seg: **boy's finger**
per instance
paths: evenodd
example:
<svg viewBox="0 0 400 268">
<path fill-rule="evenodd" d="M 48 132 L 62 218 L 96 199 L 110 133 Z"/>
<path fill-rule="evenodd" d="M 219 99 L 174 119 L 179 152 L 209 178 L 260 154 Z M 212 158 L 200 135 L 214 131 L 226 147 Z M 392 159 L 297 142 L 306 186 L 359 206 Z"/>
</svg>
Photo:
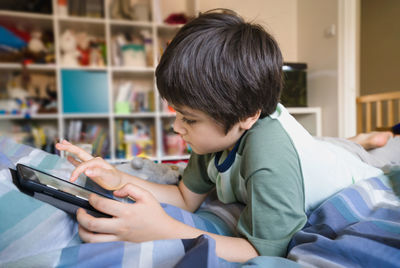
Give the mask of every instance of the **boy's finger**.
<svg viewBox="0 0 400 268">
<path fill-rule="evenodd" d="M 78 209 L 77 214 L 76 213 L 78 223 L 88 231 L 93 232 L 107 234 L 111 234 L 115 233 L 115 230 L 118 230 L 118 224 L 117 219 L 113 218 L 100 218 L 102 217 L 97 218 L 90 215 L 83 209 Z"/>
<path fill-rule="evenodd" d="M 111 216 L 115 216 L 117 217 L 123 214 L 123 213 L 127 208 L 127 204 L 114 200 L 108 199 L 110 198 L 101 197 L 95 194 L 91 194 L 89 198 L 89 203 L 97 210 Z"/>
<path fill-rule="evenodd" d="M 81 162 L 75 169 L 71 174 L 70 179 L 70 181 L 74 182 L 79 176 L 82 173 L 87 169 L 89 168 L 93 168 L 92 169 L 97 166 L 101 166 L 103 163 L 100 159 L 94 158 L 91 159 L 86 161 Z"/>
<path fill-rule="evenodd" d="M 94 157 L 79 147 L 72 144 L 64 140 L 60 143 L 58 143 L 55 145 L 58 150 L 66 151 L 75 155 L 81 160 L 83 161 L 87 161 L 93 158 Z"/>
<path fill-rule="evenodd" d="M 115 235 L 109 234 L 94 233 L 87 230 L 84 227 L 80 226 L 79 226 L 78 230 L 80 238 L 85 242 L 89 243 L 93 243 L 106 242 L 118 241 L 118 239 Z"/>
<path fill-rule="evenodd" d="M 145 200 L 150 194 L 149 192 L 142 188 L 136 185 L 130 184 L 126 184 L 120 189 L 116 191 L 114 191 L 114 195 L 118 197 L 124 197 L 128 196 L 135 200 L 136 202 Z"/>
<path fill-rule="evenodd" d="M 108 190 L 115 190 L 120 188 L 120 182 L 121 184 L 120 178 L 115 175 L 111 170 L 102 168 L 101 167 L 91 168 L 89 167 L 84 171 L 85 175 L 89 177 L 90 179 L 94 181 L 103 188 L 107 189 Z"/>
<path fill-rule="evenodd" d="M 67 160 L 73 165 L 76 167 L 82 163 L 83 162 L 81 162 L 77 160 L 73 157 L 71 156 L 67 156 Z"/>
</svg>

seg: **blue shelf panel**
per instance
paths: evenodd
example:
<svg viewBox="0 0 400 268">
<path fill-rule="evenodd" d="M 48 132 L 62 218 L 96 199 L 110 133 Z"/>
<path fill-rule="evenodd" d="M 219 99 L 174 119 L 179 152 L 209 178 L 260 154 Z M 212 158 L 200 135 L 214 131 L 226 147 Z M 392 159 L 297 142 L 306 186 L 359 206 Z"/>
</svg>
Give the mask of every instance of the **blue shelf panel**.
<svg viewBox="0 0 400 268">
<path fill-rule="evenodd" d="M 108 85 L 107 72 L 105 71 L 68 70 L 62 70 L 61 73 L 62 90 L 63 110 L 64 113 L 109 113 L 108 90 Z"/>
</svg>

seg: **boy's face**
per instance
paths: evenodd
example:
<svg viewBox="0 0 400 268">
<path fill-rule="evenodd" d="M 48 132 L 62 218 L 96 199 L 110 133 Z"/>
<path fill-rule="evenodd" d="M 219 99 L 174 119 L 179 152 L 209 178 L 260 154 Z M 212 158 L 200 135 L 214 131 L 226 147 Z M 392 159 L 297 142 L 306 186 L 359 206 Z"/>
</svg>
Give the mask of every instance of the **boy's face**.
<svg viewBox="0 0 400 268">
<path fill-rule="evenodd" d="M 239 123 L 235 124 L 230 131 L 226 135 L 223 127 L 215 122 L 210 116 L 198 110 L 194 110 L 187 107 L 178 107 L 180 108 L 173 107 L 176 111 L 176 118 L 174 124 L 174 131 L 180 135 L 191 147 L 194 152 L 198 154 L 203 154 L 212 153 L 233 148 L 237 140 L 240 138 L 244 131 L 239 127 Z"/>
</svg>

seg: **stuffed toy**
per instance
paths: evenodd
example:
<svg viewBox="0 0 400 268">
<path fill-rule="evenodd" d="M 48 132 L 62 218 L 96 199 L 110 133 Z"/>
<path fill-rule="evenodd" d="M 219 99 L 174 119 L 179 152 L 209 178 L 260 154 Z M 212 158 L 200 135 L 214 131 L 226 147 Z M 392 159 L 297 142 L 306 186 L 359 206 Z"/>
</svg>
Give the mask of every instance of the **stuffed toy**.
<svg viewBox="0 0 400 268">
<path fill-rule="evenodd" d="M 79 51 L 77 49 L 77 43 L 74 35 L 72 31 L 68 29 L 66 30 L 65 30 L 61 36 L 60 41 L 60 45 L 62 53 L 63 53 L 61 59 L 61 64 L 65 66 L 78 66 L 78 58 L 80 55 Z"/>
<path fill-rule="evenodd" d="M 164 184 L 178 184 L 180 178 L 186 165 L 187 164 L 183 162 L 175 164 L 170 164 L 156 163 L 149 159 L 140 157 L 135 157 L 129 162 L 124 164 L 116 165 L 117 169 L 127 173 L 141 178 L 152 182 Z"/>
<path fill-rule="evenodd" d="M 46 52 L 46 48 L 41 38 L 42 38 L 42 33 L 39 31 L 33 31 L 31 35 L 31 38 L 28 44 L 28 48 L 30 52 L 38 54 L 42 52 Z"/>
<path fill-rule="evenodd" d="M 85 32 L 81 32 L 76 35 L 77 42 L 77 49 L 78 49 L 80 53 L 79 60 L 80 65 L 85 66 L 89 65 L 90 43 L 90 36 Z"/>
</svg>

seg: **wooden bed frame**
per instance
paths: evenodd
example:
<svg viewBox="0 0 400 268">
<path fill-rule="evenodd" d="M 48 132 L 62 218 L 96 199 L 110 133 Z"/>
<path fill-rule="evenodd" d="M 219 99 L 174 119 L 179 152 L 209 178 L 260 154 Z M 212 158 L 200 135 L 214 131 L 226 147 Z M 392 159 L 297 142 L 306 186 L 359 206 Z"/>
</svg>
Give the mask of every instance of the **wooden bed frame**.
<svg viewBox="0 0 400 268">
<path fill-rule="evenodd" d="M 361 96 L 357 98 L 357 133 L 365 132 L 369 132 L 375 130 L 390 130 L 392 126 L 400 122 L 400 109 L 399 105 L 400 97 L 400 90 L 395 92 L 374 94 L 369 95 Z"/>
</svg>

